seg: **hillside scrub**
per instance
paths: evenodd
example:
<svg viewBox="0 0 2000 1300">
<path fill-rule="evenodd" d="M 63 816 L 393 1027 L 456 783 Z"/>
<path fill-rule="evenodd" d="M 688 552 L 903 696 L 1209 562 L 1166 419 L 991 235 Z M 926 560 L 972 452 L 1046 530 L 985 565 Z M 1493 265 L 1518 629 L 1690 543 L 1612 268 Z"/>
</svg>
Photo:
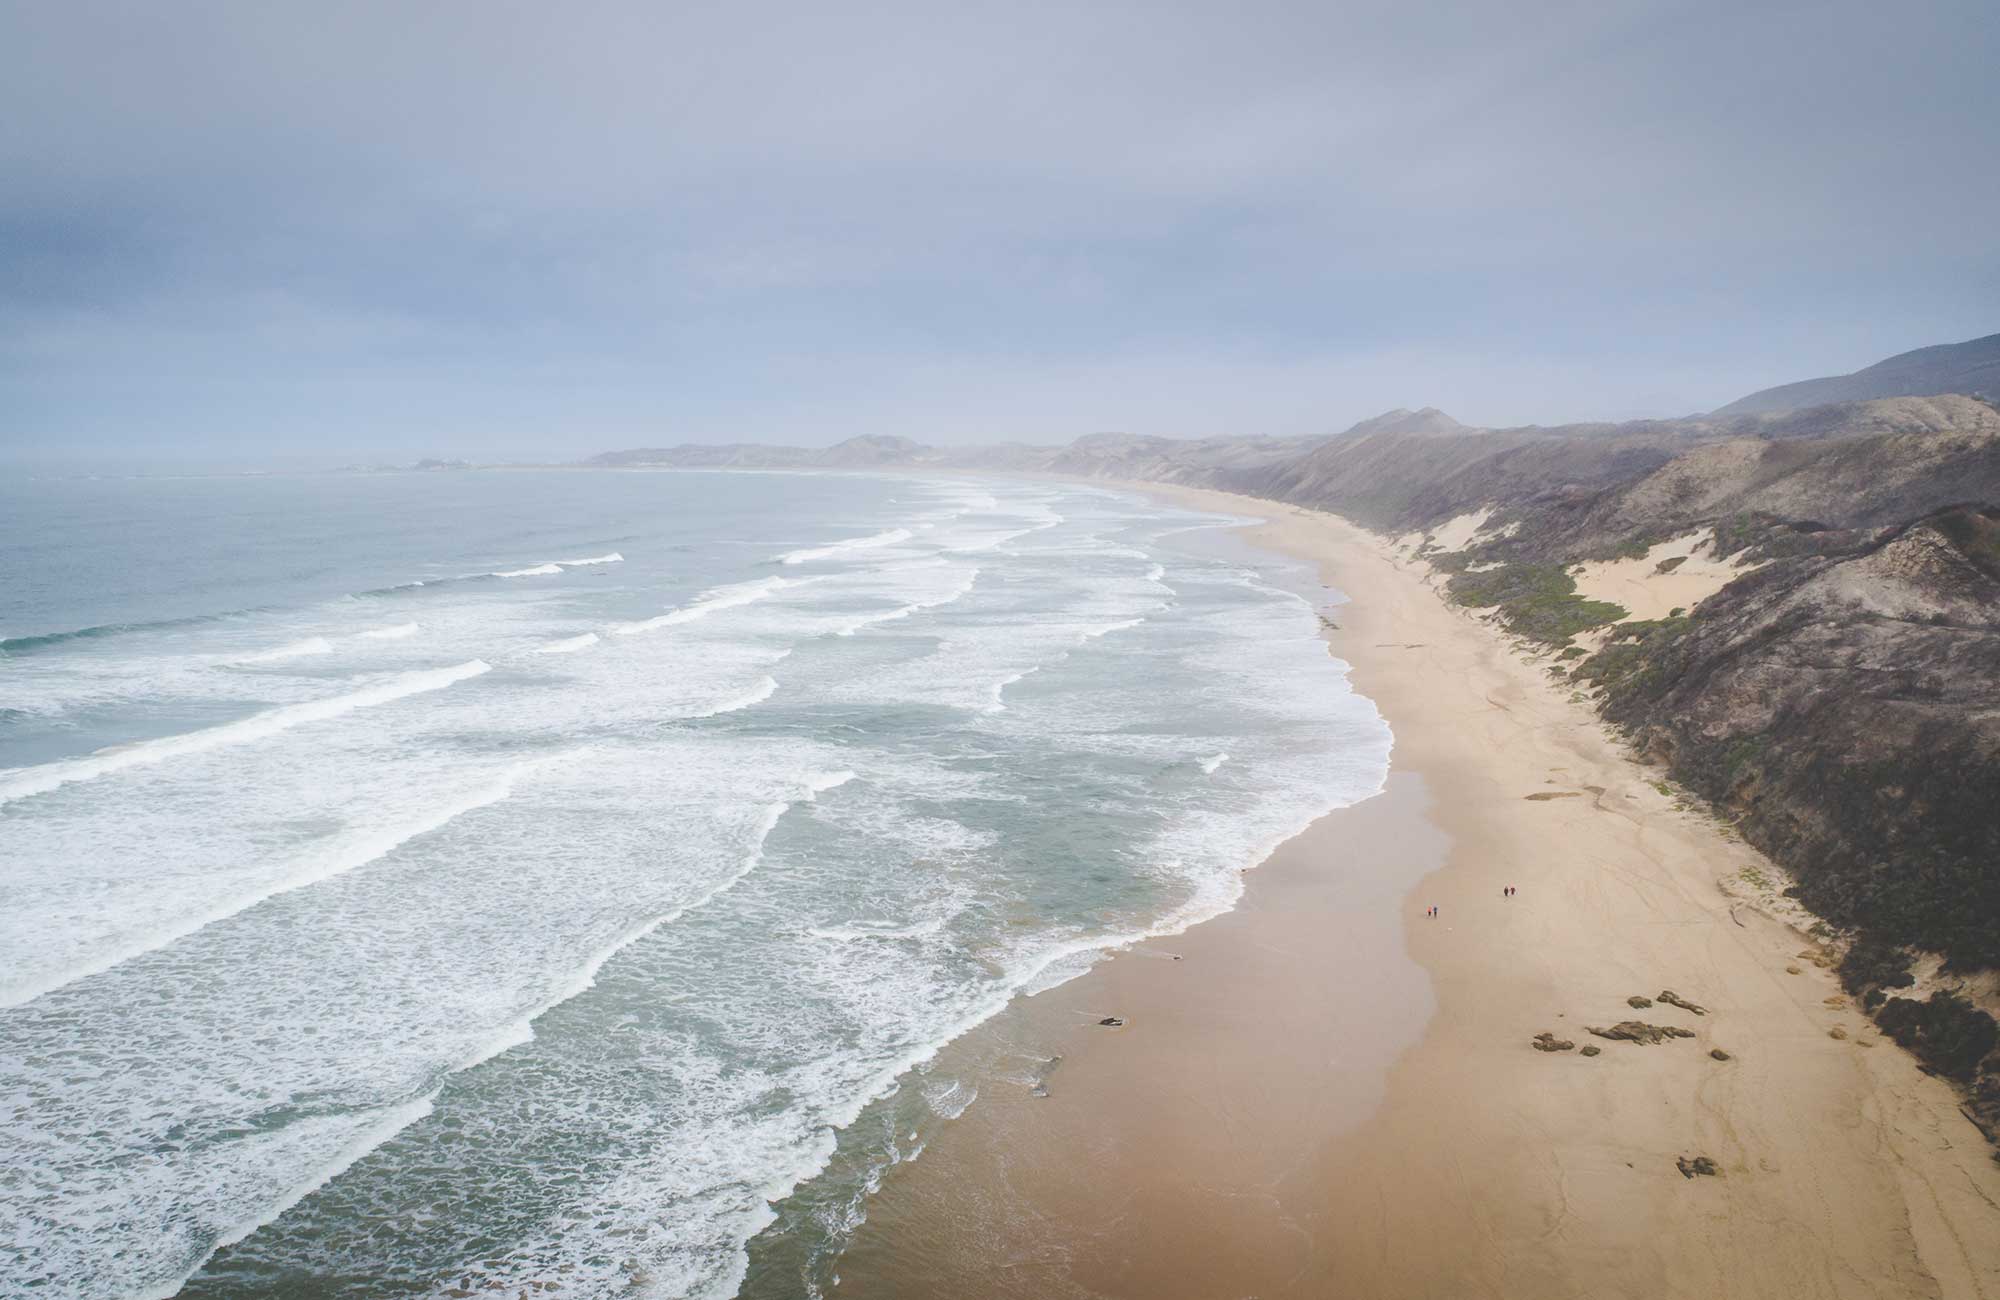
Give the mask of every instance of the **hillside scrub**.
<svg viewBox="0 0 2000 1300">
<path fill-rule="evenodd" d="M 1533 640 L 1557 646 L 1566 645 L 1575 635 L 1626 618 L 1628 611 L 1614 603 L 1587 599 L 1577 594 L 1574 580 L 1564 565 L 1547 563 L 1514 563 L 1481 572 L 1460 572 L 1451 578 L 1449 591 L 1454 603 L 1476 608 L 1496 607 L 1510 631 Z"/>
<path fill-rule="evenodd" d="M 1923 1002 L 1908 998 L 1891 998 L 1876 1011 L 1875 1018 L 1883 1031 L 1939 1073 L 1962 1082 L 1973 1082 L 1980 1072 L 1982 1064 L 2000 1042 L 2000 1024 L 1961 996 L 1948 991 L 1939 991 Z"/>
</svg>

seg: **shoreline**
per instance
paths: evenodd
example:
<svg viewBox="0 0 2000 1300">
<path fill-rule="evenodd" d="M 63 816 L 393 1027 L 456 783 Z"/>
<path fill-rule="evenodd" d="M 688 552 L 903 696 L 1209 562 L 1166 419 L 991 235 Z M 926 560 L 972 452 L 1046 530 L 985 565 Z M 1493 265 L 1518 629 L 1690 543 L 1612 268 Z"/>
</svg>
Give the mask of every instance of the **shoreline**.
<svg viewBox="0 0 2000 1300">
<path fill-rule="evenodd" d="M 1183 504 L 1264 518 L 1243 540 L 1308 561 L 1350 598 L 1326 639 L 1395 732 L 1386 794 L 1323 817 L 1251 873 L 1237 909 L 1170 940 L 1136 945 L 1054 992 L 1017 1000 L 983 1032 L 994 1043 L 1060 1057 L 1045 1097 L 999 1088 L 943 1129 L 920 1160 L 890 1172 L 840 1263 L 841 1294 L 877 1296 L 1876 1296 L 2000 1297 L 2000 1169 L 1949 1088 L 1875 1033 L 1784 920 L 1742 908 L 1717 882 L 1769 864 L 1657 788 L 1585 704 L 1572 700 L 1493 629 L 1452 608 L 1385 542 L 1333 516 L 1256 498 L 1160 484 L 1118 484 Z M 1694 1040 L 1645 1045 L 1596 1039 L 1584 1029 L 1634 1018 L 1693 1030 Z M 1625 1003 L 1667 989 L 1710 1008 L 1707 1015 Z M 1532 1051 L 1530 1037 L 1546 1030 L 1602 1055 Z M 1361 923 L 1356 904 L 1396 906 L 1401 924 Z M 1719 1177 L 1683 1176 L 1676 1159 L 1711 1157 Z M 1085 1003 L 1127 1023 L 1107 1028 L 1077 1012 Z M 1435 990 L 1436 1011 L 1418 1014 L 1417 988 Z"/>
</svg>

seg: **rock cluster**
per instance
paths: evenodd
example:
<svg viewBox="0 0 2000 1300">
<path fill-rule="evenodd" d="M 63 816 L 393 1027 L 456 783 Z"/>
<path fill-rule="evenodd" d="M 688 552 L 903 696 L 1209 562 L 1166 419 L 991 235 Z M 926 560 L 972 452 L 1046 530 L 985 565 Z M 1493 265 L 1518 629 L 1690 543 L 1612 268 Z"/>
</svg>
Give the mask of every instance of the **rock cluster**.
<svg viewBox="0 0 2000 1300">
<path fill-rule="evenodd" d="M 1640 1044 L 1656 1044 L 1671 1038 L 1695 1038 L 1694 1032 L 1677 1026 L 1661 1026 L 1633 1020 L 1628 1020 L 1607 1028 L 1588 1026 L 1589 1033 L 1606 1039 L 1628 1041 Z"/>
<path fill-rule="evenodd" d="M 1675 1006 L 1696 1015 L 1706 1015 L 1706 1008 L 1683 999 L 1671 990 L 1665 990 L 1657 995 L 1657 1001 L 1664 1004 Z"/>
<path fill-rule="evenodd" d="M 1676 1165 L 1685 1178 L 1691 1179 L 1697 1176 L 1720 1176 L 1719 1166 L 1709 1157 L 1704 1156 L 1684 1157 L 1677 1158 Z"/>
<path fill-rule="evenodd" d="M 1546 1052 L 1557 1052 L 1574 1050 L 1576 1044 L 1570 1040 L 1556 1038 L 1553 1033 L 1545 1031 L 1536 1035 L 1533 1040 L 1533 1045 L 1536 1050 Z"/>
</svg>

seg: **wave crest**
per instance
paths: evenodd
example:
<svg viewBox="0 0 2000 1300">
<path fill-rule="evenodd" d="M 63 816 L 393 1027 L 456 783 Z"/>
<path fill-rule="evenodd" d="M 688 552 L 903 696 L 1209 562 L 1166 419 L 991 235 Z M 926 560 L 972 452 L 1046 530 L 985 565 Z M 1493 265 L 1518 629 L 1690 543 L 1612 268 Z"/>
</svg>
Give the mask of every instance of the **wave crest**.
<svg viewBox="0 0 2000 1300">
<path fill-rule="evenodd" d="M 907 528 L 896 528 L 868 536 L 849 539 L 819 547 L 799 549 L 779 555 L 776 562 L 786 565 L 794 565 L 836 557 L 856 551 L 896 544 L 910 539 L 914 534 Z"/>
<path fill-rule="evenodd" d="M 0 769 L 0 804 L 48 792 L 69 784 L 94 779 L 122 770 L 261 739 L 296 726 L 328 719 L 359 709 L 442 688 L 489 671 L 492 666 L 480 659 L 453 666 L 405 673 L 343 695 L 269 709 L 235 722 L 174 736 L 99 751 L 91 755 L 22 768 Z"/>
</svg>

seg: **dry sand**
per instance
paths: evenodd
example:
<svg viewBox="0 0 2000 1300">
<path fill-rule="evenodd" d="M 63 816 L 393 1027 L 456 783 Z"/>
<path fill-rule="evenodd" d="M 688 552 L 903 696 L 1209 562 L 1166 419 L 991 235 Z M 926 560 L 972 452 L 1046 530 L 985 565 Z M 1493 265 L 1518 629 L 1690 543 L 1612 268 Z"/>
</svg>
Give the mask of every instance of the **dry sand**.
<svg viewBox="0 0 2000 1300">
<path fill-rule="evenodd" d="M 1690 611 L 1730 582 L 1757 567 L 1737 556 L 1722 560 L 1713 555 L 1713 530 L 1703 529 L 1652 546 L 1643 556 L 1581 564 L 1573 574 L 1578 593 L 1587 598 L 1612 602 L 1627 609 L 1630 620 L 1664 619 L 1677 610 Z M 1661 565 L 1671 560 L 1679 562 L 1662 573 Z"/>
<path fill-rule="evenodd" d="M 1788 924 L 1734 901 L 1717 882 L 1771 870 L 1765 860 L 1653 786 L 1588 710 L 1484 624 L 1451 609 L 1389 544 L 1329 516 L 1222 494 L 1174 490 L 1181 502 L 1270 518 L 1249 540 L 1310 559 L 1350 598 L 1328 640 L 1396 731 L 1388 792 L 1323 819 L 1252 874 L 1242 907 L 1183 936 L 1142 946 L 1041 997 L 1020 1000 L 961 1052 L 1062 1058 L 1043 1098 L 996 1078 L 919 1160 L 892 1172 L 842 1263 L 839 1295 L 870 1297 L 1522 1297 L 2000 1297 L 2000 1167 L 1950 1091 L 1838 1001 L 1837 984 Z M 1694 1029 L 1696 1038 L 1646 1046 L 1595 1039 L 1584 1028 L 1630 1018 Z M 1709 1007 L 1709 1015 L 1625 1003 L 1666 989 Z M 1545 1029 L 1603 1054 L 1535 1052 L 1529 1040 Z M 1720 1176 L 1683 1178 L 1677 1157 L 1712 1157 Z"/>
</svg>

